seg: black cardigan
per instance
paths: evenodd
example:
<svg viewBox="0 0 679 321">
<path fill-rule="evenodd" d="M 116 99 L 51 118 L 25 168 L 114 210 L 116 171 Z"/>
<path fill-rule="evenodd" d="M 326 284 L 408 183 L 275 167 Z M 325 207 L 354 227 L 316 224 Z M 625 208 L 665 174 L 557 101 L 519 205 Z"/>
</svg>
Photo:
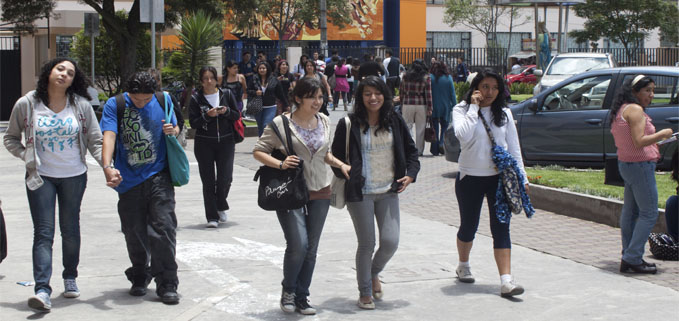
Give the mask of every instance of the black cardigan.
<svg viewBox="0 0 679 321">
<path fill-rule="evenodd" d="M 197 91 L 197 93 L 193 94 L 189 105 L 189 122 L 192 128 L 196 129 L 196 138 L 204 138 L 220 140 L 226 138 L 233 139 L 233 122 L 240 118 L 240 113 L 237 108 L 236 98 L 229 89 L 218 89 L 220 100 L 220 106 L 228 106 L 227 112 L 220 114 L 216 117 L 211 117 L 206 114 L 212 107 L 205 97 L 202 90 Z"/>
<path fill-rule="evenodd" d="M 420 169 L 420 163 L 418 159 L 418 151 L 408 129 L 407 125 L 400 115 L 396 113 L 392 113 L 390 123 L 393 136 L 395 165 L 394 163 L 394 180 L 390 192 L 397 192 L 401 184 L 395 181 L 405 176 L 412 177 L 414 182 Z M 363 201 L 362 189 L 365 183 L 365 179 L 362 174 L 362 168 L 361 139 L 362 132 L 355 120 L 356 116 L 353 114 L 349 116 L 352 123 L 350 132 L 349 143 L 349 149 L 351 170 L 349 174 L 350 178 L 345 185 L 345 193 L 346 201 L 352 202 Z M 334 156 L 342 161 L 346 160 L 345 150 L 346 124 L 342 119 L 337 125 L 331 149 Z M 340 169 L 332 167 L 332 169 L 336 177 L 341 178 L 345 178 Z"/>
<path fill-rule="evenodd" d="M 282 85 L 276 78 L 272 73 L 267 79 L 266 90 L 262 96 L 262 106 L 276 106 L 276 98 L 280 101 L 283 106 L 285 110 L 288 106 L 287 92 L 285 92 Z M 256 97 L 256 91 L 261 89 L 261 80 L 259 75 L 254 75 L 252 80 L 247 89 L 248 99 Z"/>
</svg>

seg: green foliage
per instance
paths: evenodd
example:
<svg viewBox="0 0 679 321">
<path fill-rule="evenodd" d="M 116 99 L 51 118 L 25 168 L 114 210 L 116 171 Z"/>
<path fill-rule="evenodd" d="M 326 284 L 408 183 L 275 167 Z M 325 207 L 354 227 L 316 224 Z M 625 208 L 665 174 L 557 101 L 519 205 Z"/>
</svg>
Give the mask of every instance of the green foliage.
<svg viewBox="0 0 679 321">
<path fill-rule="evenodd" d="M 534 86 L 536 86 L 534 84 L 526 83 L 514 82 L 510 87 L 510 94 L 514 95 L 515 94 L 531 94 L 532 96 Z"/>
<path fill-rule="evenodd" d="M 612 198 L 622 200 L 624 195 L 624 188 L 616 186 L 604 185 L 604 171 L 600 170 L 564 168 L 559 166 L 548 166 L 546 167 L 537 166 L 533 167 L 526 167 L 526 172 L 528 176 L 532 177 L 534 181 L 537 179 L 536 184 L 558 188 L 563 188 L 575 192 L 604 197 Z M 658 192 L 658 208 L 664 208 L 666 199 L 671 195 L 675 194 L 676 182 L 671 180 L 669 173 L 662 173 L 658 172 L 656 175 L 656 180 Z"/>
<path fill-rule="evenodd" d="M 102 92 L 98 93 L 98 95 L 97 99 L 100 101 L 106 101 L 110 98 L 109 97 L 106 93 L 100 93 Z"/>
<path fill-rule="evenodd" d="M 110 49 L 117 47 L 114 40 L 103 26 L 103 22 L 99 26 L 100 35 L 95 38 L 95 85 L 105 91 L 108 96 L 113 96 L 122 91 L 122 85 L 124 81 L 119 65 L 120 59 L 120 51 Z M 90 75 L 91 65 L 91 51 L 90 36 L 84 35 L 84 31 L 82 30 L 75 34 L 74 42 L 71 45 L 71 54 L 78 63 L 80 68 L 88 75 Z M 141 31 L 140 40 L 137 44 L 136 52 L 137 58 L 135 64 L 135 70 L 142 70 L 147 68 L 151 65 L 150 33 Z M 127 13 L 124 11 L 119 11 L 115 15 L 121 19 L 127 19 Z M 161 55 L 158 50 L 156 56 Z"/>
<path fill-rule="evenodd" d="M 487 40 L 487 47 L 491 48 L 494 37 L 487 36 L 495 34 L 498 22 L 503 16 L 511 16 L 513 26 L 519 26 L 527 23 L 531 21 L 530 16 L 522 17 L 517 9 L 503 6 L 494 6 L 495 0 L 447 0 L 445 4 L 444 22 L 454 27 L 460 24 L 468 28 L 479 31 Z"/>
<path fill-rule="evenodd" d="M 574 6 L 575 15 L 586 19 L 583 30 L 574 30 L 568 34 L 578 42 L 596 41 L 601 37 L 605 37 L 621 43 L 625 47 L 628 57 L 632 58 L 632 50 L 638 46 L 653 29 L 660 27 L 664 31 L 670 34 L 676 33 L 677 23 L 679 15 L 676 3 L 669 2 L 664 0 L 618 0 L 614 1 L 606 0 L 588 0 L 584 3 Z"/>
<path fill-rule="evenodd" d="M 466 82 L 458 82 L 454 83 L 457 101 L 459 103 L 464 100 L 464 98 L 466 94 L 470 87 L 470 83 Z"/>
<path fill-rule="evenodd" d="M 34 23 L 35 20 L 46 17 L 53 16 L 52 12 L 56 6 L 56 0 L 1 0 L 0 11 L 2 12 L 1 19 L 3 23 L 13 23 L 14 25 L 13 30 L 18 33 L 28 33 L 33 34 L 36 30 Z"/>
</svg>

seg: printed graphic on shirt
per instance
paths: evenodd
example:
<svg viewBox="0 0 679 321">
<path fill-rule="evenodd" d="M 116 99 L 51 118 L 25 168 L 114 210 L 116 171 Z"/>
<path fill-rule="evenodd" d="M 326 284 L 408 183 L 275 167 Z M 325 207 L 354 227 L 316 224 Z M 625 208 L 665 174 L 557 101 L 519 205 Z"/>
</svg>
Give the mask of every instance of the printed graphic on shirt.
<svg viewBox="0 0 679 321">
<path fill-rule="evenodd" d="M 39 147 L 42 151 L 55 152 L 63 151 L 66 149 L 73 149 L 77 143 L 79 128 L 74 117 L 59 118 L 57 113 L 50 116 L 44 115 L 38 116 L 36 130 L 36 136 L 39 143 Z"/>
<path fill-rule="evenodd" d="M 157 153 L 153 139 L 152 133 L 149 129 L 145 128 L 139 113 L 135 108 L 126 108 L 122 119 L 123 123 L 123 129 L 122 140 L 126 150 L 127 150 L 127 162 L 132 166 L 136 166 L 154 163 L 157 157 Z"/>
</svg>

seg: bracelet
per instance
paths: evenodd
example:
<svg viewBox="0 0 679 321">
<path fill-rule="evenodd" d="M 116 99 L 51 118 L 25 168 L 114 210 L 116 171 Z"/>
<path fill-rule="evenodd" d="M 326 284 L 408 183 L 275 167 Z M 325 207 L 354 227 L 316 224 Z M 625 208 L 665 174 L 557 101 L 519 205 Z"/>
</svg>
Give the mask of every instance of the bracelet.
<svg viewBox="0 0 679 321">
<path fill-rule="evenodd" d="M 104 166 L 103 165 L 103 169 L 109 169 L 107 168 L 114 169 L 115 169 L 114 165 L 112 164 Z"/>
<path fill-rule="evenodd" d="M 279 168 L 281 171 L 282 169 L 282 168 L 284 161 L 280 161 Z"/>
</svg>

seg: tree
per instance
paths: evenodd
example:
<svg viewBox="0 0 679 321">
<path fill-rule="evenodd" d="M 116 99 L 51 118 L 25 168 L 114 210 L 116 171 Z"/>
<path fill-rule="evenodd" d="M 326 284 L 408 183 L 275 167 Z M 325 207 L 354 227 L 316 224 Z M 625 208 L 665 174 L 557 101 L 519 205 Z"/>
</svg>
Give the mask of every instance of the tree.
<svg viewBox="0 0 679 321">
<path fill-rule="evenodd" d="M 249 28 L 257 23 L 258 16 L 271 22 L 272 26 L 278 35 L 279 48 L 282 48 L 283 41 L 294 39 L 299 35 L 305 24 L 310 25 L 314 28 L 318 28 L 320 24 L 319 20 L 320 14 L 320 5 L 318 0 L 224 0 L 231 12 L 232 22 L 238 29 L 244 30 Z M 351 2 L 344 0 L 327 0 L 327 17 L 329 22 L 341 28 L 343 28 L 351 22 Z"/>
<path fill-rule="evenodd" d="M 115 47 L 115 43 L 112 37 L 108 33 L 100 22 L 99 29 L 100 35 L 95 38 L 95 72 L 96 76 L 94 81 L 97 86 L 106 92 L 109 97 L 113 96 L 122 91 L 122 83 L 126 79 L 122 77 L 121 70 L 117 62 L 120 60 L 120 52 L 110 49 Z M 91 70 L 91 37 L 84 35 L 84 29 L 75 34 L 75 38 L 71 50 L 74 59 L 78 61 L 79 67 L 83 70 Z M 136 49 L 137 53 L 137 57 L 135 69 L 139 70 L 147 68 L 151 64 L 150 43 L 150 33 L 144 31 L 141 36 Z M 124 20 L 128 14 L 123 11 L 118 11 L 117 15 Z M 160 51 L 156 51 L 158 57 Z"/>
<path fill-rule="evenodd" d="M 168 65 L 164 70 L 165 74 L 172 78 L 183 82 L 187 91 L 191 92 L 195 85 L 199 84 L 199 79 L 198 75 L 199 67 L 207 65 L 212 58 L 208 51 L 210 47 L 216 46 L 220 45 L 223 39 L 222 34 L 223 27 L 221 21 L 214 19 L 202 11 L 198 11 L 182 19 L 179 39 L 183 42 L 180 46 L 180 50 L 172 54 L 169 60 Z M 187 106 L 191 96 L 186 94 L 187 98 L 183 105 Z"/>
<path fill-rule="evenodd" d="M 137 68 L 137 48 L 145 30 L 150 29 L 150 25 L 140 23 L 139 0 L 134 0 L 126 18 L 121 18 L 116 15 L 114 0 L 80 0 L 78 1 L 90 6 L 101 16 L 103 26 L 114 42 L 115 46 L 120 53 L 118 63 L 122 79 L 127 79 Z M 45 16 L 47 12 L 52 13 L 55 6 L 55 0 L 3 0 L 3 20 L 10 21 L 22 21 L 25 25 L 28 21 L 32 22 Z M 176 24 L 182 16 L 187 12 L 201 9 L 215 17 L 221 17 L 223 13 L 223 0 L 165 0 L 165 22 L 164 27 L 170 27 Z M 35 3 L 48 6 L 43 10 L 19 11 L 14 10 L 6 15 L 4 8 L 19 8 L 27 3 Z"/>
<path fill-rule="evenodd" d="M 34 22 L 37 19 L 53 16 L 53 11 L 56 5 L 55 0 L 25 0 L 17 1 L 3 0 L 0 7 L 2 12 L 2 21 L 10 24 L 14 24 L 13 30 L 18 33 L 35 33 L 36 29 Z"/>
<path fill-rule="evenodd" d="M 531 17 L 525 17 L 521 20 L 522 16 L 517 9 L 496 5 L 494 0 L 447 0 L 445 6 L 444 22 L 448 24 L 452 27 L 461 24 L 469 28 L 481 32 L 485 38 L 487 48 L 497 47 L 497 39 L 496 35 L 498 22 L 502 17 L 509 15 L 511 23 L 510 30 L 515 26 L 519 26 L 529 22 Z"/>
<path fill-rule="evenodd" d="M 572 31 L 568 34 L 579 42 L 586 42 L 592 40 L 597 40 L 601 37 L 605 37 L 620 43 L 624 46 L 627 57 L 632 60 L 636 49 L 641 47 L 641 43 L 653 29 L 660 28 L 669 32 L 674 28 L 676 31 L 678 13 L 676 4 L 663 0 L 588 0 L 584 3 L 574 6 L 575 14 L 579 17 L 586 18 L 584 29 Z"/>
</svg>

